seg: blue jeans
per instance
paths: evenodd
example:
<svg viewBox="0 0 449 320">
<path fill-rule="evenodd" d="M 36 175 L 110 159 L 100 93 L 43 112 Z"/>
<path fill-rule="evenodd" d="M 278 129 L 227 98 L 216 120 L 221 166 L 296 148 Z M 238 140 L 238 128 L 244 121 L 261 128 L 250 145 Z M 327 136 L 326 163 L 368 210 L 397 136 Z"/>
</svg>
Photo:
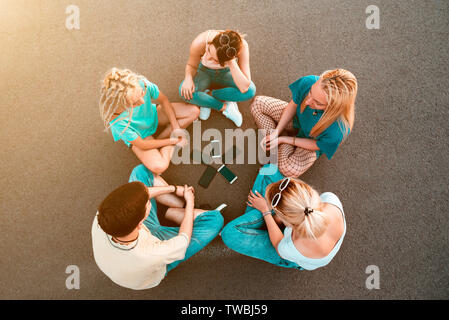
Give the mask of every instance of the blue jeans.
<svg viewBox="0 0 449 320">
<path fill-rule="evenodd" d="M 206 67 L 200 62 L 195 79 L 194 77 L 195 90 L 192 95 L 192 99 L 188 100 L 183 97 L 181 93 L 181 88 L 184 81 L 181 84 L 179 88 L 179 95 L 184 101 L 201 107 L 206 107 L 221 110 L 223 107 L 223 101 L 234 101 L 236 102 L 249 100 L 255 96 L 256 88 L 252 81 L 248 90 L 244 93 L 241 92 L 236 85 L 233 79 L 229 68 L 227 67 L 223 69 L 214 70 Z M 212 96 L 204 92 L 212 84 L 216 84 L 224 88 L 211 91 Z"/>
<path fill-rule="evenodd" d="M 264 219 L 261 212 L 254 208 L 247 206 L 244 214 L 227 224 L 221 232 L 222 239 L 226 246 L 235 251 L 241 254 L 265 261 L 278 266 L 288 268 L 303 270 L 299 265 L 295 263 L 280 257 L 276 250 L 271 243 Z M 252 189 L 253 192 L 257 191 L 264 196 L 266 187 L 270 184 L 284 178 L 282 174 L 277 170 L 273 175 L 263 175 L 259 173 Z M 268 164 L 263 167 L 266 168 L 271 164 Z"/>
<path fill-rule="evenodd" d="M 215 238 L 223 227 L 224 220 L 220 212 L 215 210 L 201 213 L 194 221 L 192 235 L 190 242 L 183 260 L 175 261 L 167 265 L 167 273 L 175 268 L 182 262 L 187 260 L 201 250 Z M 162 240 L 168 240 L 179 234 L 179 227 L 169 227 L 161 226 L 157 216 L 157 206 L 156 201 L 153 197 L 150 201 L 152 206 L 148 218 L 142 223 L 150 230 L 151 234 Z M 153 186 L 154 178 L 153 173 L 146 168 L 143 164 L 141 164 L 134 168 L 128 182 L 139 181 L 149 187 Z"/>
</svg>

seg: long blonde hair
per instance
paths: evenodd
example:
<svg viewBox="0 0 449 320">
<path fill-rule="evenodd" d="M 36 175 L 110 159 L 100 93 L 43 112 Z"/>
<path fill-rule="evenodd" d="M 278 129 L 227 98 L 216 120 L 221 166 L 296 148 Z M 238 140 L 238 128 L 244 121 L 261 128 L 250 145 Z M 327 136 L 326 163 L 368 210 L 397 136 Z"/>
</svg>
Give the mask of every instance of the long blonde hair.
<svg viewBox="0 0 449 320">
<path fill-rule="evenodd" d="M 99 106 L 100 114 L 105 126 L 105 131 L 109 130 L 111 118 L 118 109 L 125 109 L 129 115 L 128 127 L 129 126 L 131 119 L 132 109 L 126 99 L 127 92 L 139 86 L 139 80 L 144 79 L 144 77 L 133 72 L 128 69 L 119 69 L 114 67 L 106 73 L 101 85 Z"/>
<path fill-rule="evenodd" d="M 311 130 L 309 135 L 312 137 L 316 137 L 329 127 L 335 120 L 340 120 L 338 123 L 345 137 L 348 135 L 354 124 L 355 103 L 357 92 L 357 81 L 354 75 L 348 71 L 343 69 L 327 70 L 320 77 L 322 90 L 324 90 L 327 98 L 327 106 L 323 114 L 320 119 Z M 305 103 L 306 99 L 304 99 L 301 105 L 301 114 L 306 107 Z"/>
<path fill-rule="evenodd" d="M 291 227 L 299 236 L 309 238 L 315 239 L 324 233 L 329 222 L 324 212 L 320 211 L 321 205 L 321 200 L 317 191 L 313 188 L 301 180 L 294 178 L 290 178 L 290 181 L 286 188 L 281 192 L 281 197 L 277 205 L 273 209 L 276 214 L 286 225 Z M 270 204 L 275 194 L 279 192 L 279 186 L 283 180 L 267 185 L 265 197 Z M 312 212 L 306 210 L 306 208 L 314 210 Z"/>
</svg>

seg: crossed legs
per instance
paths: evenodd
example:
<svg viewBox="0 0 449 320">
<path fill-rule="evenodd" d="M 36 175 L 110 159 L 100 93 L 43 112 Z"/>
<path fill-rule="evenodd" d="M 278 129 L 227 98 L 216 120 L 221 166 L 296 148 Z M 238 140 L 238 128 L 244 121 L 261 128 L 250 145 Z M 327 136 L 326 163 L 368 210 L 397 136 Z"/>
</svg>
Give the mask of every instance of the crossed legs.
<svg viewBox="0 0 449 320">
<path fill-rule="evenodd" d="M 180 188 L 176 188 L 178 189 L 176 194 L 167 194 L 161 195 L 156 197 L 156 201 L 168 207 L 168 208 L 165 214 L 165 218 L 176 223 L 180 225 L 184 217 L 185 210 L 184 208 L 185 202 L 183 198 L 183 190 Z M 158 175 L 154 177 L 154 182 L 153 186 L 168 186 L 168 183 L 160 176 Z M 206 211 L 207 210 L 198 209 L 194 208 L 194 219 L 196 219 L 198 215 Z"/>
<path fill-rule="evenodd" d="M 308 150 L 288 144 L 280 144 L 278 147 L 278 164 L 280 172 L 285 176 L 294 177 L 298 177 L 310 168 L 317 159 L 316 152 Z M 251 106 L 251 112 L 259 129 L 265 129 L 269 135 L 277 127 L 283 111 L 288 103 L 284 101 L 275 98 L 264 96 L 256 96 Z M 287 135 L 294 135 L 293 121 L 290 121 L 285 130 Z"/>
<path fill-rule="evenodd" d="M 132 146 L 132 150 L 140 161 L 151 171 L 157 174 L 162 174 L 169 166 L 174 150 L 174 145 L 170 145 L 157 149 L 143 150 L 135 146 Z M 180 103 L 174 102 L 172 105 L 174 109 L 177 120 L 181 128 L 184 129 L 188 127 L 194 120 L 198 118 L 199 113 L 199 109 L 197 106 L 185 103 Z M 159 104 L 157 108 L 158 112 L 158 125 L 162 126 L 166 126 L 162 132 L 157 137 L 157 139 L 162 139 L 169 138 L 172 128 L 167 115 L 161 106 Z M 145 139 L 155 139 L 151 136 Z"/>
</svg>

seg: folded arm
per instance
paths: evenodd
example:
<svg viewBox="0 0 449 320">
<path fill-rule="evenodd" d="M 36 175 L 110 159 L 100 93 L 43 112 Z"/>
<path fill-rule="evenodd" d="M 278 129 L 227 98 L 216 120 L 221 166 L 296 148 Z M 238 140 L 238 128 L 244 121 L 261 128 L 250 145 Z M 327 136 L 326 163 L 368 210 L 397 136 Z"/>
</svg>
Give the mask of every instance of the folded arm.
<svg viewBox="0 0 449 320">
<path fill-rule="evenodd" d="M 308 150 L 315 151 L 320 150 L 315 140 L 306 138 L 301 138 L 286 136 L 281 136 L 283 137 L 279 137 L 279 144 L 284 143 L 288 144 Z"/>
<path fill-rule="evenodd" d="M 249 48 L 247 43 L 244 39 L 242 42 L 242 47 L 238 55 L 238 62 L 234 59 L 227 61 L 225 65 L 229 67 L 233 79 L 235 83 L 239 90 L 243 93 L 247 92 L 250 86 L 251 82 L 251 76 L 249 62 Z"/>
</svg>

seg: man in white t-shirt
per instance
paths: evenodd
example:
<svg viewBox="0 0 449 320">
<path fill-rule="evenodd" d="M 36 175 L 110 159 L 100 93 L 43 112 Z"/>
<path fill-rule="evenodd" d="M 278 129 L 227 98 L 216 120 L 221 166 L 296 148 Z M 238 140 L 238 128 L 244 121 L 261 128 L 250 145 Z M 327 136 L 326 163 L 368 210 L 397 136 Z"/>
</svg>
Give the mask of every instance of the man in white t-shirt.
<svg viewBox="0 0 449 320">
<path fill-rule="evenodd" d="M 116 189 L 107 196 L 100 205 L 92 226 L 92 240 L 94 257 L 98 266 L 112 281 L 121 286 L 132 289 L 138 290 L 151 288 L 157 286 L 170 270 L 202 249 L 217 236 L 223 226 L 223 218 L 219 211 L 224 205 L 212 211 L 207 211 L 194 208 L 194 187 L 169 185 L 159 176 L 154 176 L 144 165 L 138 165 L 133 171 L 128 183 Z M 167 227 L 161 226 L 157 217 L 157 209 L 156 200 L 169 207 L 166 213 L 166 218 L 180 223 L 180 227 Z"/>
</svg>

